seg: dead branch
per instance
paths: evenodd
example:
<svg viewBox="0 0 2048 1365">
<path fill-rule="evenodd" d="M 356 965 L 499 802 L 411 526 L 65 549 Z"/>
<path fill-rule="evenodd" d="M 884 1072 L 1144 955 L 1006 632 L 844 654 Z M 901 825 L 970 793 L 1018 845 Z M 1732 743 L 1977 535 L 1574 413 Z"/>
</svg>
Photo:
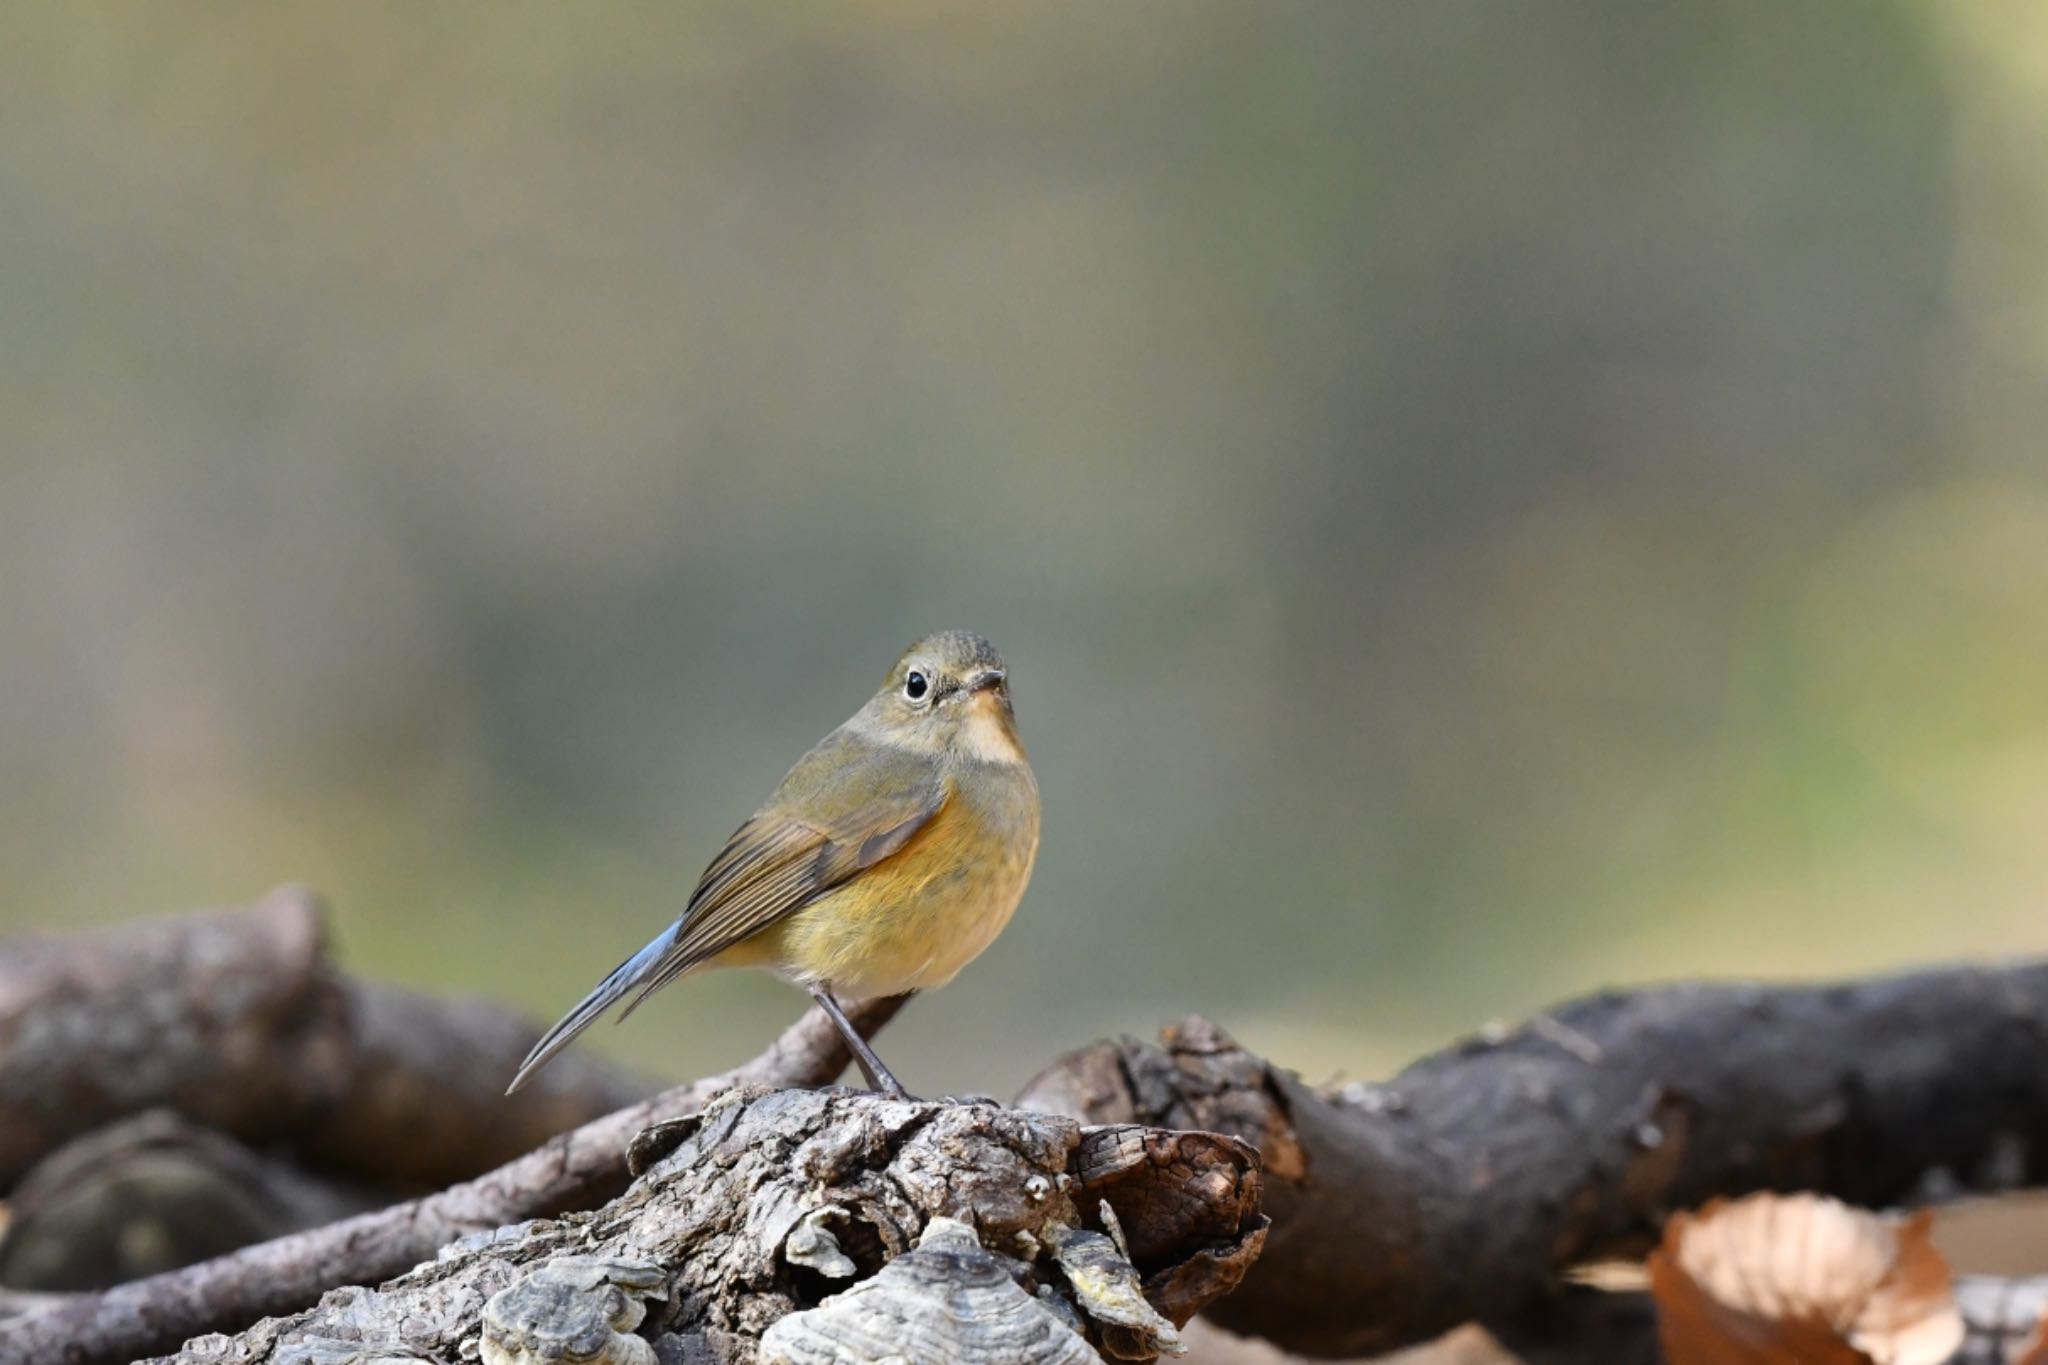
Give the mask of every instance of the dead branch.
<svg viewBox="0 0 2048 1365">
<path fill-rule="evenodd" d="M 320 902 L 303 888 L 280 888 L 245 909 L 174 916 L 95 934 L 16 942 L 0 952 L 0 1187 L 10 1183 L 47 1152 L 112 1120 L 156 1108 L 171 1108 L 200 1125 L 254 1144 L 289 1143 L 310 1165 L 414 1188 L 445 1185 L 514 1158 L 557 1133 L 645 1098 L 651 1086 L 590 1056 L 566 1056 L 533 1087 L 507 1100 L 502 1086 L 540 1031 L 512 1010 L 485 1002 L 440 1000 L 344 976 L 329 961 Z"/>
<path fill-rule="evenodd" d="M 0 1341 L 0 1365 L 42 1365 L 46 1362 L 111 1365 L 172 1348 L 196 1334 L 236 1328 L 265 1316 L 298 1311 L 333 1287 L 378 1283 L 432 1257 L 449 1242 L 536 1217 L 592 1207 L 620 1193 L 628 1179 L 624 1153 L 636 1133 L 698 1112 L 715 1096 L 738 1085 L 812 1087 L 832 1082 L 850 1062 L 843 1041 L 821 1011 L 810 1009 L 760 1056 L 731 1072 L 686 1085 L 564 1133 L 491 1172 L 427 1197 L 243 1249 L 229 1255 L 88 1296 L 12 1324 Z M 848 1010 L 856 1025 L 869 1034 L 893 1016 L 901 1000 L 865 1002 Z"/>
<path fill-rule="evenodd" d="M 1512 1032 L 1468 1042 L 1420 1061 L 1388 1083 L 1316 1090 L 1254 1056 L 1199 1018 L 1165 1031 L 1161 1046 L 1104 1042 L 1067 1057 L 1030 1084 L 1019 1103 L 1096 1122 L 1134 1122 L 1233 1133 L 1262 1151 L 1272 1233 L 1258 1269 L 1209 1315 L 1221 1325 L 1306 1355 L 1364 1355 L 1427 1339 L 1467 1320 L 1498 1321 L 1528 1311 L 1574 1262 L 1647 1250 L 1665 1214 L 1722 1195 L 1765 1189 L 1810 1189 L 1878 1209 L 1956 1191 L 2040 1184 L 2048 1160 L 2048 963 L 1995 969 L 1955 968 L 1821 987 L 1685 986 L 1592 996 Z"/>
<path fill-rule="evenodd" d="M 1221 1135 L 1082 1128 L 1070 1120 L 983 1104 L 897 1102 L 860 1091 L 730 1091 L 700 1115 L 650 1129 L 633 1146 L 642 1178 L 604 1209 L 471 1237 L 384 1286 L 332 1294 L 313 1309 L 262 1322 L 234 1337 L 202 1337 L 171 1358 L 179 1365 L 249 1365 L 287 1361 L 563 1361 L 750 1360 L 821 1361 L 863 1342 L 918 1359 L 1077 1363 L 1095 1358 L 1089 1344 L 1123 1360 L 1147 1360 L 1174 1343 L 1174 1327 L 1235 1283 L 1261 1241 L 1255 1153 Z M 1130 1252 L 1090 1225 L 1090 1208 L 1108 1200 Z M 106 1346 L 65 1354 L 49 1343 L 44 1360 L 110 1359 Z"/>
</svg>

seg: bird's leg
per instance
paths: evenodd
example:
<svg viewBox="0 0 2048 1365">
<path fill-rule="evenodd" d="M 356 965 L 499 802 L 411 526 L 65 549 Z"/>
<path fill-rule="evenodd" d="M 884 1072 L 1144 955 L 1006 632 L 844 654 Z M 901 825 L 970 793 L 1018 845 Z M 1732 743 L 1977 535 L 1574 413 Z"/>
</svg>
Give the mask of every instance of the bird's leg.
<svg viewBox="0 0 2048 1365">
<path fill-rule="evenodd" d="M 894 1099 L 909 1100 L 914 1098 L 897 1080 L 848 1019 L 828 988 L 822 985 L 811 985 L 808 989 L 812 997 L 833 1023 L 848 1045 L 871 1089 Z"/>
</svg>

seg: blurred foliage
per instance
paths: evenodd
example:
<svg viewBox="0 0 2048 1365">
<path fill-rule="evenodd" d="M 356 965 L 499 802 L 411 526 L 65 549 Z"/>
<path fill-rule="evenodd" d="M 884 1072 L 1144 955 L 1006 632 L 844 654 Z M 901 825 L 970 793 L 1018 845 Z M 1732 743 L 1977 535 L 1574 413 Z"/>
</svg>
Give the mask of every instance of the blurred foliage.
<svg viewBox="0 0 2048 1365">
<path fill-rule="evenodd" d="M 1138 5 L 202 6 L 172 2 L 0 13 L 0 929 L 21 933 L 240 897 L 292 878 L 328 891 L 352 962 L 408 981 L 508 996 L 550 1017 L 670 917 L 707 856 L 804 747 L 854 708 L 909 637 L 956 623 L 987 631 L 1006 651 L 1048 806 L 1040 873 L 1018 921 L 985 961 L 896 1026 L 889 1055 L 919 1088 L 1008 1090 L 1057 1048 L 1200 1009 L 1307 1070 L 1378 1068 L 1453 1031 L 1607 981 L 1699 973 L 1839 973 L 1921 958 L 2041 948 L 2048 867 L 2048 165 L 2048 19 L 2027 4 Z M 600 1044 L 677 1075 L 747 1054 L 799 998 L 762 977 L 696 981 Z"/>
</svg>

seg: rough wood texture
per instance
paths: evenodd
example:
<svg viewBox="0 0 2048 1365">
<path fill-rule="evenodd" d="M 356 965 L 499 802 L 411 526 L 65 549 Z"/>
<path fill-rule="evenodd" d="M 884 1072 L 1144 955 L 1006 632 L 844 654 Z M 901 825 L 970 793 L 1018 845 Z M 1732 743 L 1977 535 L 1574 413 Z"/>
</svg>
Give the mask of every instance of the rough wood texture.
<svg viewBox="0 0 2048 1365">
<path fill-rule="evenodd" d="M 1388 1083 L 1318 1091 L 1245 1051 L 1199 1018 L 1165 1031 L 1162 1046 L 1104 1042 L 1066 1058 L 1030 1084 L 1019 1103 L 1094 1121 L 1206 1129 L 1238 1135 L 1262 1151 L 1272 1235 L 1255 1273 L 1209 1315 L 1222 1326 L 1313 1356 L 1364 1355 L 1427 1339 L 1464 1321 L 1510 1318 L 1556 1286 L 1558 1273 L 1578 1261 L 1645 1250 L 1665 1213 L 1723 1194 L 1808 1188 L 1872 1208 L 1968 1189 L 2001 1189 L 2041 1183 L 2048 1162 L 2048 963 L 1998 969 L 1955 968 L 1820 987 L 1686 986 L 1600 995 L 1419 1061 Z"/>
<path fill-rule="evenodd" d="M 566 1055 L 536 1086 L 507 1101 L 503 1085 L 541 1030 L 508 1008 L 479 1001 L 444 1001 L 346 977 L 328 959 L 321 906 L 307 890 L 283 887 L 245 909 L 171 916 L 95 934 L 14 942 L 0 950 L 0 1188 L 10 1184 L 44 1154 L 113 1120 L 155 1108 L 171 1108 L 202 1126 L 257 1144 L 289 1144 L 311 1166 L 421 1189 L 467 1178 L 531 1149 L 555 1134 L 645 1098 L 652 1086 L 589 1056 Z"/>
<path fill-rule="evenodd" d="M 242 1326 L 263 1316 L 297 1311 L 334 1287 L 378 1282 L 426 1260 L 451 1241 L 530 1218 L 594 1206 L 618 1193 L 626 1184 L 625 1151 L 636 1132 L 699 1111 L 715 1096 L 737 1085 L 817 1086 L 834 1080 L 850 1061 L 843 1040 L 826 1017 L 814 1007 L 759 1057 L 733 1072 L 686 1085 L 563 1134 L 489 1173 L 430 1196 L 243 1249 L 230 1255 L 92 1295 L 10 1325 L 0 1337 L 0 1365 L 111 1364 L 175 1346 L 194 1334 Z M 849 1010 L 857 1026 L 870 1033 L 893 1015 L 901 1000 L 866 1002 Z"/>
<path fill-rule="evenodd" d="M 901 1102 L 853 1091 L 730 1091 L 701 1115 L 655 1127 L 633 1145 L 644 1175 L 603 1209 L 472 1236 L 382 1287 L 335 1290 L 311 1310 L 265 1321 L 234 1336 L 199 1337 L 170 1359 L 180 1365 L 572 1359 L 646 1365 L 655 1360 L 750 1361 L 765 1331 L 778 1330 L 769 1359 L 815 1360 L 819 1342 L 846 1341 L 924 1312 L 918 1332 L 895 1331 L 900 1348 L 989 1331 L 1046 1348 L 1036 1359 L 1072 1361 L 1082 1333 L 1131 1360 L 1147 1359 L 1172 1338 L 1172 1326 L 1117 1282 L 1174 1285 L 1186 1314 L 1228 1288 L 1259 1245 L 1256 1156 L 1234 1139 L 1200 1133 L 1107 1139 L 1144 1168 L 1091 1151 L 1094 1140 L 1071 1120 L 980 1104 Z M 1189 1229 L 1221 1222 L 1187 1217 L 1183 1202 L 1153 1187 L 1186 1183 L 1189 1164 L 1238 1225 L 1228 1247 Z M 1086 1206 L 1107 1197 L 1152 1256 L 1133 1269 L 1105 1235 L 1084 1230 Z M 93 1358 L 48 1341 L 10 1358 L 57 1361 Z M 1113 1189 L 1089 1181 L 1088 1169 L 1116 1170 Z M 852 1304 L 833 1295 L 858 1284 L 864 1291 Z M 1159 1225 L 1146 1210 L 1183 1210 Z"/>
</svg>

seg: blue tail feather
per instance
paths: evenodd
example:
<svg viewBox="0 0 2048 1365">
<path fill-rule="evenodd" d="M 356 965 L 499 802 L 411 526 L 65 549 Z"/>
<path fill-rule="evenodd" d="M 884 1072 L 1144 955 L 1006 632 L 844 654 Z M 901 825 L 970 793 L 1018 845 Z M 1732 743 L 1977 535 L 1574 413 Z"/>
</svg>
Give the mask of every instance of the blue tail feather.
<svg viewBox="0 0 2048 1365">
<path fill-rule="evenodd" d="M 520 1066 L 507 1089 L 507 1095 L 517 1091 L 543 1066 L 653 971 L 674 942 L 676 930 L 672 926 L 623 962 L 539 1039 Z"/>
</svg>

